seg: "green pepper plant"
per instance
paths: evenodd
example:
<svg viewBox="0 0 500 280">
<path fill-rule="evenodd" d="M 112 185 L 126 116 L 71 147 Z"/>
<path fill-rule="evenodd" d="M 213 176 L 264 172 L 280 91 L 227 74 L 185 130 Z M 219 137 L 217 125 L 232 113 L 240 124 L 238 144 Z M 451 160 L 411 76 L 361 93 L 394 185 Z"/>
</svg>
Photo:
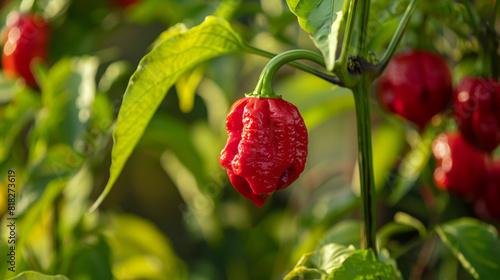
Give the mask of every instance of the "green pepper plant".
<svg viewBox="0 0 500 280">
<path fill-rule="evenodd" d="M 263 1 L 140 0 L 78 1 L 13 0 L 0 3 L 3 54 L 0 87 L 0 168 L 8 183 L 0 182 L 2 229 L 9 228 L 8 236 L 0 240 L 0 251 L 8 253 L 9 261 L 0 263 L 0 278 L 17 280 L 118 279 L 496 279 L 500 272 L 499 208 L 500 192 L 500 3 L 488 0 L 313 0 Z M 132 72 L 128 56 L 137 57 L 138 67 Z M 136 216 L 147 213 L 152 221 Z M 133 190 L 119 188 L 133 184 Z M 127 200 L 115 207 L 118 199 Z"/>
</svg>

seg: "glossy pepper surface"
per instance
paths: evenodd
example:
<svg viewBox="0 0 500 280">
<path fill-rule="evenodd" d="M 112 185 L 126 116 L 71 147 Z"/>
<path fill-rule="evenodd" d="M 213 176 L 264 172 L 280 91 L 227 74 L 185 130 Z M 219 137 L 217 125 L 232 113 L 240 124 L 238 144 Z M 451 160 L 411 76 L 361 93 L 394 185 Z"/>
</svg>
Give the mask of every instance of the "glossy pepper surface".
<svg viewBox="0 0 500 280">
<path fill-rule="evenodd" d="M 471 77 L 466 77 L 460 82 L 456 88 L 454 96 L 454 113 L 460 130 L 464 137 L 471 143 L 483 151 L 490 152 L 494 150 L 500 143 L 500 85 L 496 80 Z"/>
<path fill-rule="evenodd" d="M 388 110 L 401 116 L 407 120 L 416 124 L 422 129 L 433 116 L 443 110 L 451 102 L 452 96 L 452 82 L 450 70 L 445 60 L 439 55 L 425 51 L 412 50 L 396 54 L 391 61 L 381 76 L 378 85 L 379 100 Z"/>
<path fill-rule="evenodd" d="M 228 138 L 225 146 L 220 154 L 219 161 L 220 165 L 227 170 L 227 174 L 234 188 L 244 196 L 251 200 L 259 207 L 272 195 L 274 191 L 286 188 L 299 177 L 300 173 L 304 170 L 307 154 L 308 135 L 304 122 L 296 107 L 290 103 L 280 98 L 269 98 L 245 97 L 235 102 L 232 106 L 226 120 Z"/>
<path fill-rule="evenodd" d="M 474 198 L 485 183 L 486 169 L 486 154 L 471 146 L 459 133 L 446 133 L 438 136 L 434 141 L 432 147 L 433 154 L 437 161 L 437 166 L 434 173 L 434 180 L 438 188 L 452 191 L 459 195 L 469 198 Z"/>
<path fill-rule="evenodd" d="M 47 54 L 49 31 L 48 24 L 46 20 L 39 16 L 31 14 L 21 14 L 17 12 L 13 12 L 8 16 L 6 28 L 3 37 L 4 45 L 2 56 L 2 68 L 6 77 L 13 78 L 22 77 L 29 86 L 36 87 L 36 82 L 31 70 L 31 65 L 33 61 L 38 59 L 42 62 L 47 61 Z"/>
</svg>

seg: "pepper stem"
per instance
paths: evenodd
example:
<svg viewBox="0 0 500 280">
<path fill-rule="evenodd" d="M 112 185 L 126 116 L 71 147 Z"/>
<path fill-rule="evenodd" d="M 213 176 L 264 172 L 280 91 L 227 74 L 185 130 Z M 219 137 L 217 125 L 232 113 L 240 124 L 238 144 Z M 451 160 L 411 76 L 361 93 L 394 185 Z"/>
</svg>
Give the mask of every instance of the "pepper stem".
<svg viewBox="0 0 500 280">
<path fill-rule="evenodd" d="M 374 181 L 371 133 L 371 122 L 368 91 L 370 84 L 370 79 L 365 76 L 353 90 L 355 103 L 358 137 L 358 154 L 361 194 L 361 214 L 363 238 L 362 247 L 365 249 L 371 248 L 377 255 L 376 238 L 376 193 Z"/>
<path fill-rule="evenodd" d="M 260 77 L 254 92 L 244 95 L 248 97 L 271 98 L 280 98 L 281 96 L 274 93 L 272 86 L 272 80 L 274 76 L 280 67 L 289 62 L 294 60 L 303 59 L 309 60 L 314 62 L 324 67 L 325 65 L 324 61 L 322 56 L 314 52 L 300 49 L 292 50 L 280 54 L 272 58 L 264 68 L 261 73 Z"/>
</svg>

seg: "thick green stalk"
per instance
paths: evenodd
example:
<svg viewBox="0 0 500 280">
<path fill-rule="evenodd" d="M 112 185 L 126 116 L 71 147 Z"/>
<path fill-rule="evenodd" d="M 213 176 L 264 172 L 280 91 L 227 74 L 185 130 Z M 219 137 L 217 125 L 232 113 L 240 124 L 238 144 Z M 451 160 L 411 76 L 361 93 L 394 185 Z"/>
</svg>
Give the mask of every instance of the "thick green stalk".
<svg viewBox="0 0 500 280">
<path fill-rule="evenodd" d="M 365 74 L 353 90 L 355 102 L 357 124 L 358 140 L 358 152 L 359 170 L 361 193 L 361 214 L 363 238 L 362 248 L 366 249 L 372 249 L 377 255 L 376 240 L 376 192 L 374 183 L 371 132 L 371 122 L 369 102 L 369 96 L 368 92 L 370 87 L 371 81 Z"/>
</svg>

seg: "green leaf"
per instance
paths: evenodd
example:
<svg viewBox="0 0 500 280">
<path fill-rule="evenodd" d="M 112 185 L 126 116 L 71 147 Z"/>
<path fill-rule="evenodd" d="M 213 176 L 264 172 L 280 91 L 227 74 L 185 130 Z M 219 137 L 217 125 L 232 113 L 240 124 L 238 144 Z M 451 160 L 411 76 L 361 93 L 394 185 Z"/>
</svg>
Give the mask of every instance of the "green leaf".
<svg viewBox="0 0 500 280">
<path fill-rule="evenodd" d="M 376 259 L 375 255 L 371 249 L 366 250 L 359 250 L 353 253 L 338 267 L 333 270 L 327 280 L 352 280 L 375 279 L 385 280 L 396 279 L 400 279 L 396 270 L 392 265 L 383 262 Z"/>
<path fill-rule="evenodd" d="M 318 250 L 312 253 L 304 255 L 299 261 L 292 271 L 289 272 L 284 278 L 285 280 L 294 278 L 295 277 L 316 277 L 312 279 L 325 279 L 329 275 L 331 271 L 341 266 L 344 261 L 356 250 L 353 246 L 344 246 L 339 244 L 331 243 L 323 246 Z"/>
<path fill-rule="evenodd" d="M 100 236 L 91 236 L 94 238 L 87 238 L 80 240 L 83 244 L 82 248 L 78 252 L 71 263 L 71 267 L 68 273 L 68 277 L 71 279 L 114 279 L 112 271 L 110 248 L 103 236 L 99 235 Z"/>
<path fill-rule="evenodd" d="M 117 279 L 186 279 L 186 268 L 183 262 L 175 255 L 170 242 L 162 232 L 152 223 L 144 219 L 128 214 L 122 214 L 120 215 L 112 216 L 105 229 L 105 236 L 110 246 L 113 257 L 113 270 Z"/>
<path fill-rule="evenodd" d="M 436 231 L 445 245 L 449 248 L 467 271 L 476 279 L 492 279 L 491 277 L 495 275 L 500 275 L 500 241 L 498 237 L 498 230 L 493 226 L 472 218 L 461 218 L 438 226 Z"/>
<path fill-rule="evenodd" d="M 213 17 L 207 17 L 202 24 L 188 31 L 177 34 L 161 42 L 148 54 L 142 59 L 137 70 L 132 76 L 124 97 L 114 132 L 114 145 L 112 151 L 112 163 L 110 169 L 110 177 L 104 191 L 91 208 L 91 211 L 95 210 L 107 195 L 121 172 L 126 161 L 139 141 L 154 113 L 170 88 L 180 76 L 196 65 L 214 57 L 235 52 L 243 48 L 243 42 L 226 21 Z"/>
<path fill-rule="evenodd" d="M 9 279 L 10 280 L 69 280 L 68 278 L 62 275 L 58 275 L 52 276 L 43 274 L 36 271 L 25 271 L 14 277 Z"/>
<path fill-rule="evenodd" d="M 309 33 L 316 46 L 320 49 L 324 57 L 327 68 L 329 71 L 333 70 L 339 38 L 342 36 L 344 22 L 348 7 L 350 1 L 340 0 L 315 0 L 311 1 L 305 0 L 287 0 L 288 5 L 293 13 L 297 15 L 300 25 L 305 31 Z"/>
<path fill-rule="evenodd" d="M 199 65 L 201 66 L 196 66 L 190 70 L 178 79 L 175 85 L 177 92 L 179 100 L 179 106 L 181 111 L 185 113 L 189 113 L 192 109 L 194 104 L 194 100 L 197 88 L 204 75 L 205 71 L 205 65 Z"/>
<path fill-rule="evenodd" d="M 186 168 L 193 174 L 195 174 L 200 182 L 205 183 L 207 179 L 203 176 L 205 168 L 205 165 L 201 156 L 192 142 L 193 136 L 187 125 L 177 118 L 175 118 L 166 114 L 159 112 L 152 119 L 143 137 L 138 145 L 153 148 L 159 151 L 163 151 L 167 149 L 173 152 Z"/>
</svg>

